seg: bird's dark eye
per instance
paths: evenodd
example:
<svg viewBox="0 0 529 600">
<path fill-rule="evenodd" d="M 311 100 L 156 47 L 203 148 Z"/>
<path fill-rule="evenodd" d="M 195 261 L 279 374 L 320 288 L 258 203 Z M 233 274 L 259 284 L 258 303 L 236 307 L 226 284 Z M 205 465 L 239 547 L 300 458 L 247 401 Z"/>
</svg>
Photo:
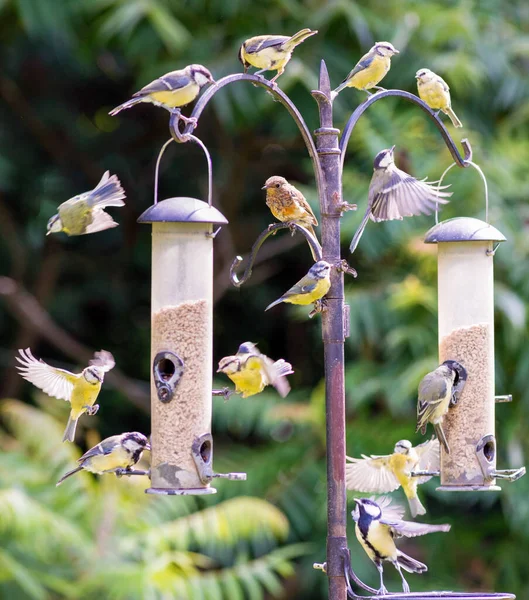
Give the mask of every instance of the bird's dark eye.
<svg viewBox="0 0 529 600">
<path fill-rule="evenodd" d="M 275 186 L 277 188 L 281 187 L 280 186 L 280 183 L 276 183 Z"/>
</svg>

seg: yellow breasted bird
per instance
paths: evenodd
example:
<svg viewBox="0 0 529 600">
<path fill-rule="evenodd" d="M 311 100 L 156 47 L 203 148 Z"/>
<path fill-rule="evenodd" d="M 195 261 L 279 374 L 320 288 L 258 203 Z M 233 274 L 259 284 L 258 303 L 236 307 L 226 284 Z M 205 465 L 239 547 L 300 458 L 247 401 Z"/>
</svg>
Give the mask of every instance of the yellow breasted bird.
<svg viewBox="0 0 529 600">
<path fill-rule="evenodd" d="M 451 451 L 442 426 L 444 418 L 450 407 L 450 403 L 454 392 L 454 384 L 458 376 L 458 372 L 455 365 L 459 364 L 451 360 L 447 360 L 435 370 L 427 374 L 419 384 L 418 393 L 417 416 L 417 426 L 416 431 L 421 430 L 423 436 L 426 432 L 428 422 L 433 425 L 437 437 L 448 455 Z"/>
<path fill-rule="evenodd" d="M 247 342 L 240 345 L 236 355 L 228 356 L 220 359 L 218 371 L 226 374 L 236 386 L 236 391 L 244 398 L 260 393 L 267 385 L 273 385 L 282 397 L 286 397 L 290 390 L 290 386 L 285 376 L 293 373 L 291 364 L 282 359 L 274 361 L 259 351 L 255 343 Z"/>
<path fill-rule="evenodd" d="M 180 114 L 180 108 L 194 101 L 197 97 L 202 87 L 210 83 L 215 83 L 210 71 L 202 65 L 192 64 L 183 69 L 170 72 L 153 81 L 134 94 L 131 99 L 113 109 L 109 114 L 113 116 L 117 114 L 122 110 L 130 108 L 140 103 L 145 102 L 164 108 L 170 112 Z M 186 122 L 197 122 L 192 118 L 187 118 L 181 115 L 181 119 Z"/>
<path fill-rule="evenodd" d="M 382 80 L 389 70 L 391 65 L 391 57 L 399 52 L 391 43 L 383 41 L 375 44 L 360 60 L 353 69 L 338 87 L 332 93 L 333 98 L 346 87 L 353 87 L 357 89 L 362 90 L 370 94 L 369 89 L 373 88 L 383 90 L 384 88 L 378 87 L 378 83 Z"/>
<path fill-rule="evenodd" d="M 29 348 L 25 350 L 19 350 L 21 357 L 17 356 L 17 361 L 23 366 L 16 366 L 22 377 L 52 397 L 68 401 L 71 405 L 71 410 L 67 426 L 62 440 L 73 442 L 78 419 L 85 412 L 93 416 L 99 407 L 95 402 L 99 394 L 104 379 L 104 375 L 116 365 L 111 353 L 103 350 L 94 353 L 94 358 L 89 361 L 89 365 L 81 373 L 75 374 L 63 369 L 53 367 L 41 360 L 36 360 Z"/>
<path fill-rule="evenodd" d="M 241 46 L 238 57 L 244 68 L 245 74 L 250 66 L 260 69 L 254 75 L 258 75 L 267 70 L 276 70 L 277 74 L 270 80 L 273 82 L 283 73 L 286 65 L 290 61 L 294 48 L 309 37 L 318 33 L 307 28 L 301 30 L 292 36 L 272 35 L 266 35 L 256 36 L 246 40 Z"/>
<path fill-rule="evenodd" d="M 432 478 L 428 476 L 420 477 L 413 477 L 409 474 L 415 471 L 439 471 L 440 453 L 438 440 L 434 438 L 414 448 L 409 440 L 401 440 L 396 443 L 392 454 L 380 456 L 370 456 L 362 455 L 361 459 L 346 457 L 349 462 L 346 465 L 346 489 L 367 493 L 383 494 L 394 491 L 401 485 L 408 500 L 412 517 L 427 513 L 417 495 L 417 486 Z"/>
<path fill-rule="evenodd" d="M 111 216 L 103 210 L 107 207 L 119 207 L 124 206 L 125 194 L 120 182 L 116 175 L 110 176 L 110 172 L 106 170 L 97 186 L 92 190 L 75 196 L 58 206 L 58 213 L 50 218 L 47 225 L 47 235 L 52 233 L 63 232 L 70 236 L 89 234 L 101 231 L 118 226 Z"/>
<path fill-rule="evenodd" d="M 278 176 L 269 177 L 262 189 L 266 189 L 266 203 L 275 218 L 282 222 L 299 224 L 309 231 L 317 241 L 317 237 L 313 227 L 319 224 L 309 204 L 302 193 L 294 186 L 288 183 L 285 178 Z M 311 247 L 313 258 L 316 262 L 318 258 Z"/>
<path fill-rule="evenodd" d="M 316 263 L 311 267 L 306 275 L 278 299 L 266 307 L 265 311 L 282 302 L 300 305 L 307 305 L 316 303 L 326 295 L 330 287 L 330 280 L 331 266 L 328 262 L 321 260 Z"/>
<path fill-rule="evenodd" d="M 138 432 L 129 432 L 109 437 L 103 440 L 78 459 L 79 466 L 65 474 L 56 484 L 58 486 L 67 478 L 80 471 L 85 470 L 100 475 L 104 473 L 115 473 L 120 475 L 131 469 L 140 459 L 144 450 L 149 450 L 151 449 L 146 436 Z"/>
<path fill-rule="evenodd" d="M 424 68 L 417 71 L 416 76 L 419 96 L 431 109 L 441 111 L 448 115 L 453 125 L 457 128 L 462 127 L 462 124 L 451 107 L 451 99 L 449 87 L 445 81 L 440 76 L 428 69 Z"/>
<path fill-rule="evenodd" d="M 411 591 L 402 573 L 402 569 L 410 573 L 424 573 L 429 569 L 426 565 L 407 555 L 398 549 L 395 544 L 395 539 L 402 536 L 410 538 L 434 532 L 447 532 L 451 529 L 449 524 L 433 525 L 402 520 L 404 513 L 404 508 L 398 505 L 392 505 L 390 497 L 384 496 L 377 499 L 355 498 L 356 506 L 352 512 L 352 516 L 355 523 L 355 535 L 368 556 L 374 563 L 380 573 L 380 589 L 376 592 L 380 595 L 388 593 L 383 581 L 383 561 L 390 561 L 401 575 L 403 591 L 407 594 Z"/>
</svg>

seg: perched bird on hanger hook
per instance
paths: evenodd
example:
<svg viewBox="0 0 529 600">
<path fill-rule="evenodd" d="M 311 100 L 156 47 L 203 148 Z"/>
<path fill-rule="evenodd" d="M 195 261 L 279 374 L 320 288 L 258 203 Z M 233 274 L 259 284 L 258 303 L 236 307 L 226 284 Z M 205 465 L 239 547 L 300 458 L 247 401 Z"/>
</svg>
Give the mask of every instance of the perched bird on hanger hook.
<svg viewBox="0 0 529 600">
<path fill-rule="evenodd" d="M 273 176 L 268 178 L 263 187 L 266 191 L 266 203 L 275 218 L 284 223 L 294 223 L 302 226 L 318 241 L 314 228 L 318 222 L 309 204 L 302 193 L 294 186 L 288 183 L 285 178 L 278 176 Z M 310 245 L 313 258 L 316 262 L 318 258 Z"/>
<path fill-rule="evenodd" d="M 443 112 L 448 115 L 454 127 L 459 128 L 463 126 L 451 107 L 451 102 L 450 89 L 446 82 L 437 74 L 428 69 L 424 68 L 417 71 L 416 76 L 419 96 L 431 109 Z"/>
<path fill-rule="evenodd" d="M 109 371 L 116 365 L 111 353 L 103 350 L 94 353 L 94 358 L 89 361 L 89 365 L 81 373 L 75 374 L 63 369 L 53 367 L 41 360 L 36 360 L 29 348 L 25 350 L 20 349 L 16 359 L 23 366 L 17 366 L 21 376 L 52 397 L 68 401 L 71 405 L 71 410 L 63 441 L 74 441 L 76 427 L 79 417 L 85 412 L 94 416 L 100 407 L 95 403 L 101 389 L 105 373 Z"/>
<path fill-rule="evenodd" d="M 396 167 L 394 160 L 394 147 L 380 151 L 374 159 L 374 171 L 369 187 L 367 208 L 362 221 L 354 236 L 350 246 L 350 252 L 354 253 L 369 219 L 377 222 L 393 220 L 401 220 L 405 217 L 409 217 L 423 214 L 429 215 L 436 210 L 438 204 L 445 204 L 449 202 L 443 198 L 450 197 L 452 193 L 440 191 L 450 186 L 435 187 L 438 182 L 427 182 L 426 179 L 418 180 L 407 173 Z"/>
<path fill-rule="evenodd" d="M 236 386 L 236 392 L 246 398 L 262 392 L 266 386 L 273 385 L 282 397 L 286 397 L 291 389 L 285 375 L 293 374 L 292 365 L 283 359 L 279 359 L 275 362 L 258 350 L 257 345 L 251 342 L 247 342 L 240 345 L 236 354 L 222 358 L 219 363 L 217 372 L 221 372 L 227 375 Z"/>
<path fill-rule="evenodd" d="M 78 459 L 79 466 L 68 472 L 57 482 L 56 486 L 58 486 L 66 479 L 79 471 L 84 470 L 100 475 L 106 473 L 115 473 L 119 475 L 126 474 L 140 459 L 144 450 L 151 450 L 150 445 L 146 436 L 138 432 L 128 432 L 122 434 L 109 437 L 103 440 L 98 444 L 90 449 Z"/>
<path fill-rule="evenodd" d="M 380 573 L 380 588 L 377 593 L 381 595 L 388 593 L 383 580 L 383 561 L 390 561 L 401 575 L 403 593 L 410 593 L 410 588 L 402 573 L 402 569 L 410 573 L 425 573 L 429 568 L 424 564 L 398 550 L 395 544 L 395 539 L 401 537 L 414 537 L 436 532 L 447 532 L 451 529 L 449 524 L 433 525 L 401 520 L 404 514 L 404 508 L 398 505 L 392 505 L 390 497 L 384 496 L 377 499 L 355 498 L 356 506 L 352 512 L 352 516 L 355 523 L 355 535 L 368 556 L 374 563 Z"/>
<path fill-rule="evenodd" d="M 308 305 L 314 303 L 315 305 L 314 311 L 308 315 L 312 317 L 315 312 L 321 312 L 322 308 L 321 299 L 326 295 L 330 288 L 330 280 L 331 266 L 328 262 L 321 260 L 316 263 L 311 267 L 306 275 L 278 299 L 266 307 L 265 311 L 282 302 L 300 305 Z"/>
<path fill-rule="evenodd" d="M 97 186 L 92 190 L 73 197 L 59 205 L 57 214 L 50 218 L 47 225 L 47 235 L 52 233 L 63 232 L 70 236 L 89 234 L 101 231 L 118 226 L 111 216 L 103 210 L 107 207 L 119 207 L 124 206 L 125 193 L 117 176 L 106 171 Z"/>
<path fill-rule="evenodd" d="M 244 68 L 244 74 L 251 65 L 259 70 L 254 75 L 259 75 L 268 70 L 274 70 L 278 72 L 270 81 L 272 84 L 283 73 L 287 64 L 290 60 L 295 47 L 318 32 L 306 28 L 301 30 L 292 36 L 272 35 L 266 35 L 256 36 L 248 39 L 241 45 L 238 57 Z"/>
<path fill-rule="evenodd" d="M 372 95 L 368 90 L 374 88 L 380 90 L 384 90 L 384 88 L 378 87 L 378 83 L 385 77 L 391 66 L 391 57 L 399 52 L 391 43 L 384 41 L 376 43 L 359 61 L 353 69 L 343 81 L 332 93 L 333 100 L 345 87 L 353 87 L 359 90 L 365 91 L 368 95 Z"/>
<path fill-rule="evenodd" d="M 427 512 L 417 496 L 417 486 L 429 480 L 432 476 L 412 477 L 411 473 L 415 471 L 438 471 L 440 467 L 439 446 L 438 440 L 434 438 L 415 447 L 407 440 L 401 440 L 396 443 L 392 454 L 379 456 L 375 455 L 369 456 L 362 455 L 360 459 L 347 457 L 346 471 L 346 489 L 367 493 L 382 494 L 392 492 L 401 486 L 407 498 L 412 516 L 422 515 Z"/>
<path fill-rule="evenodd" d="M 186 123 L 196 124 L 196 119 L 185 117 L 180 113 L 180 108 L 194 101 L 199 94 L 202 87 L 210 83 L 215 84 L 212 74 L 206 67 L 198 64 L 192 64 L 183 69 L 170 72 L 153 81 L 134 94 L 131 99 L 113 109 L 109 114 L 113 116 L 117 114 L 122 110 L 130 108 L 140 103 L 145 102 L 164 108 L 170 112 L 178 115 L 180 119 Z"/>
</svg>

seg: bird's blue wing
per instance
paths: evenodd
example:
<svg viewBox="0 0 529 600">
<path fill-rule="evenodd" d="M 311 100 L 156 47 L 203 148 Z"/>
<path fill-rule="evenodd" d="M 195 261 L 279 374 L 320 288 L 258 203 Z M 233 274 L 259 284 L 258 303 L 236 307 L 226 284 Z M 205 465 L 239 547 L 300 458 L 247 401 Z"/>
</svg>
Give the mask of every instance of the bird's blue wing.
<svg viewBox="0 0 529 600">
<path fill-rule="evenodd" d="M 352 78 L 356 74 L 361 71 L 364 70 L 370 66 L 374 59 L 374 55 L 369 53 L 364 55 L 356 65 L 353 69 L 343 81 L 342 83 Z"/>
<path fill-rule="evenodd" d="M 118 435 L 107 438 L 95 446 L 90 449 L 78 459 L 78 462 L 82 464 L 84 462 L 89 458 L 94 456 L 101 455 L 107 455 L 111 453 L 116 447 L 120 442 L 121 436 Z"/>
<path fill-rule="evenodd" d="M 148 84 L 139 91 L 132 95 L 133 97 L 144 96 L 156 92 L 170 91 L 180 89 L 191 83 L 192 81 L 190 77 L 182 71 L 175 71 L 166 74 Z"/>
<path fill-rule="evenodd" d="M 251 54 L 258 52 L 267 48 L 274 47 L 279 47 L 285 42 L 291 38 L 288 36 L 262 36 L 266 39 L 260 39 L 258 38 L 250 42 L 246 42 L 244 47 L 246 53 Z"/>
<path fill-rule="evenodd" d="M 305 276 L 284 294 L 284 297 L 288 297 L 294 295 L 302 294 L 306 294 L 312 292 L 316 287 L 318 282 L 311 277 Z"/>
</svg>

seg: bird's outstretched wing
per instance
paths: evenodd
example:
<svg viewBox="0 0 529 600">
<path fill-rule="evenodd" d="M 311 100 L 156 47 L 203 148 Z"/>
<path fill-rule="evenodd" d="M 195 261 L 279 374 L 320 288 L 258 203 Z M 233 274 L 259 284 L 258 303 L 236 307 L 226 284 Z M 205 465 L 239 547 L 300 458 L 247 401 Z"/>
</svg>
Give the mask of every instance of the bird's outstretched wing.
<svg viewBox="0 0 529 600">
<path fill-rule="evenodd" d="M 102 208 L 108 206 L 124 206 L 123 198 L 126 198 L 125 193 L 118 178 L 115 174 L 111 176 L 108 170 L 103 175 L 100 181 L 96 187 L 88 193 L 87 204 L 92 207 L 98 207 Z"/>
<path fill-rule="evenodd" d="M 419 456 L 419 462 L 415 470 L 426 471 L 438 471 L 440 467 L 440 447 L 439 440 L 433 436 L 432 438 L 414 448 Z M 418 484 L 422 484 L 431 479 L 432 478 L 428 476 L 418 478 Z"/>
<path fill-rule="evenodd" d="M 384 513 L 379 521 L 383 524 L 389 526 L 394 536 L 397 537 L 403 536 L 408 538 L 420 536 L 430 533 L 437 532 L 448 532 L 451 527 L 449 524 L 436 525 L 407 521 L 386 519 Z"/>
<path fill-rule="evenodd" d="M 164 92 L 171 91 L 183 88 L 193 82 L 192 81 L 191 77 L 182 71 L 181 70 L 168 73 L 162 76 L 143 87 L 141 90 L 133 94 L 133 97 L 138 97 L 145 96 L 154 92 Z"/>
<path fill-rule="evenodd" d="M 115 361 L 113 356 L 110 352 L 103 350 L 94 353 L 94 358 L 89 361 L 90 366 L 96 366 L 102 368 L 106 372 L 110 371 L 115 365 Z"/>
<path fill-rule="evenodd" d="M 280 47 L 287 41 L 291 39 L 289 36 L 260 36 L 256 39 L 247 41 L 244 46 L 245 52 L 249 54 L 253 54 L 263 50 L 267 48 L 274 47 Z"/>
<path fill-rule="evenodd" d="M 386 493 L 391 492 L 398 488 L 400 484 L 391 470 L 389 466 L 389 455 L 385 456 L 368 456 L 362 455 L 361 459 L 346 457 L 348 461 L 345 468 L 346 482 L 346 488 L 350 490 L 354 490 L 366 493 Z"/>
<path fill-rule="evenodd" d="M 101 209 L 94 209 L 92 216 L 92 222 L 86 226 L 85 234 L 90 234 L 106 230 L 115 227 L 119 225 L 109 214 L 105 212 Z"/>
<path fill-rule="evenodd" d="M 290 391 L 290 385 L 285 376 L 294 372 L 290 363 L 286 362 L 283 358 L 275 362 L 265 355 L 261 354 L 260 357 L 264 372 L 269 384 L 274 386 L 278 392 L 282 397 L 286 397 Z"/>
<path fill-rule="evenodd" d="M 53 367 L 41 360 L 37 360 L 32 354 L 29 348 L 25 349 L 19 349 L 20 356 L 15 357 L 22 366 L 16 366 L 22 377 L 49 395 L 63 400 L 70 401 L 75 381 L 78 379 L 78 375 L 73 374 L 68 371 Z"/>
<path fill-rule="evenodd" d="M 376 498 L 371 498 L 371 500 L 375 501 L 379 506 L 382 512 L 381 518 L 381 522 L 384 520 L 393 521 L 397 521 L 401 520 L 405 513 L 405 507 L 397 503 L 394 503 L 390 496 L 383 496 Z"/>
</svg>

